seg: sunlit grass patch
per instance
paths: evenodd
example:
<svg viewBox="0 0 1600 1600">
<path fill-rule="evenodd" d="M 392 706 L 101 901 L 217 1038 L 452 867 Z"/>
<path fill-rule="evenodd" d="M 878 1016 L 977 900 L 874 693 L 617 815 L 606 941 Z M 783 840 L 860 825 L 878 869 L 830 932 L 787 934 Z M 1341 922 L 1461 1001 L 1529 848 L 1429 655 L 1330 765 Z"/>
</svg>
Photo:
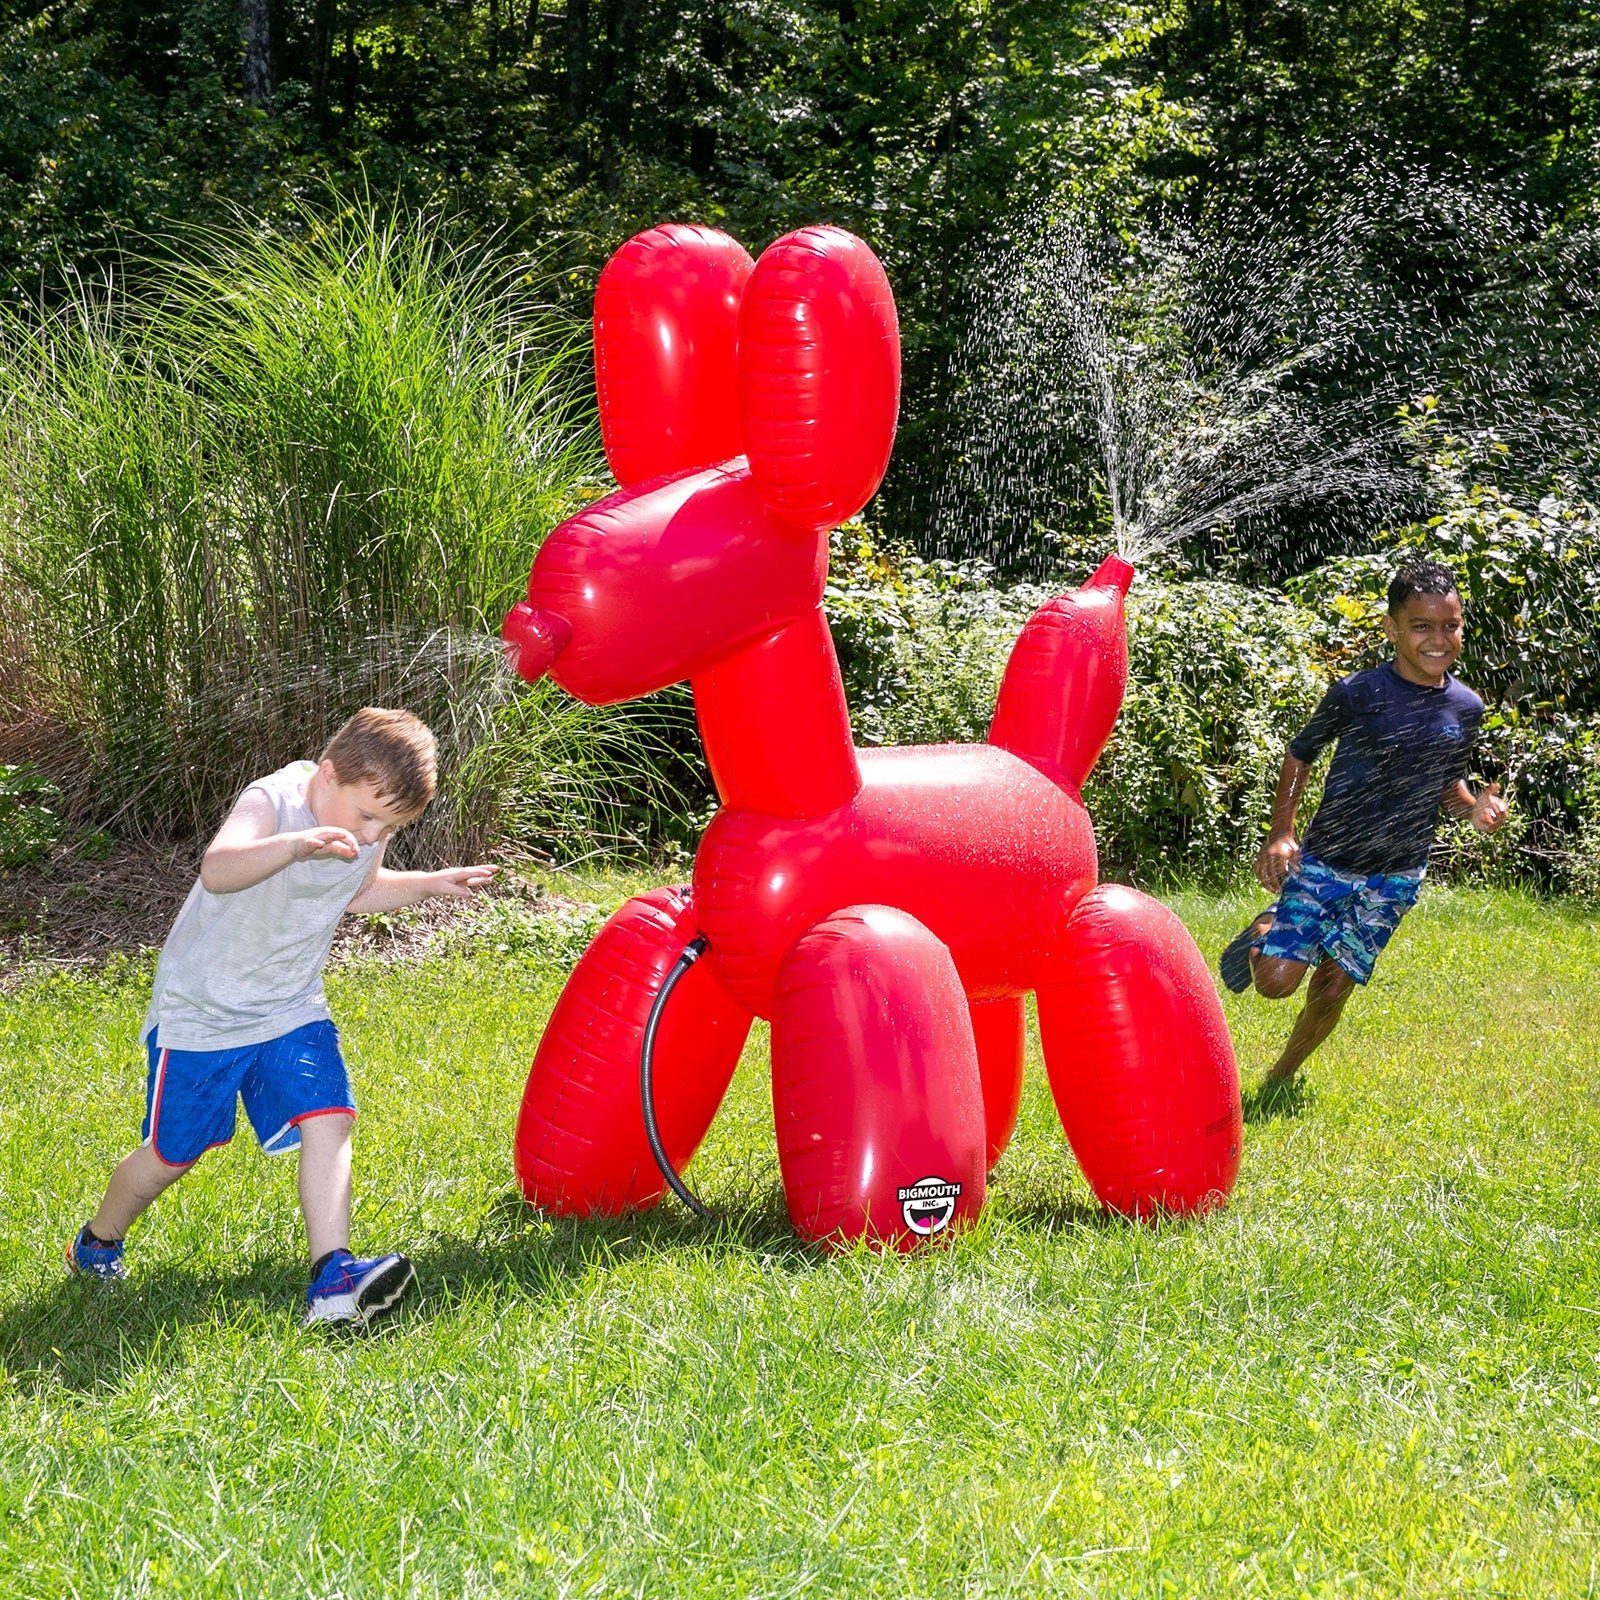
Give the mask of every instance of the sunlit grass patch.
<svg viewBox="0 0 1600 1600">
<path fill-rule="evenodd" d="M 138 1124 L 140 974 L 34 981 L 7 1002 L 0 1028 L 9 1084 L 0 1125 L 0 1586 L 8 1593 L 946 1595 L 1576 1595 L 1591 1593 L 1600 1510 L 1600 1252 L 1596 1251 L 1600 1033 L 1593 916 L 1512 896 L 1430 889 L 1290 1101 L 1252 1112 L 1240 1185 L 1228 1210 L 1203 1224 L 1138 1228 L 1099 1217 L 1065 1150 L 1035 1058 L 1018 1131 L 980 1225 L 948 1246 L 905 1259 L 809 1253 L 793 1242 L 779 1193 L 760 1029 L 691 1179 L 720 1216 L 710 1228 L 671 1203 L 644 1217 L 582 1224 L 530 1213 L 513 1190 L 509 1141 L 527 1059 L 566 970 L 535 944 L 341 968 L 330 983 L 363 1103 L 357 1141 L 357 1242 L 412 1253 L 422 1292 L 384 1335 L 332 1342 L 297 1325 L 305 1274 L 290 1162 L 266 1160 L 243 1137 L 164 1198 L 133 1237 L 133 1278 L 118 1295 L 64 1279 L 58 1253 Z M 1227 997 L 1247 1090 L 1276 1053 L 1294 1006 Z M 1176 900 L 1209 955 L 1256 909 L 1238 896 Z M 639 885 L 598 875 L 584 889 L 617 897 Z"/>
</svg>

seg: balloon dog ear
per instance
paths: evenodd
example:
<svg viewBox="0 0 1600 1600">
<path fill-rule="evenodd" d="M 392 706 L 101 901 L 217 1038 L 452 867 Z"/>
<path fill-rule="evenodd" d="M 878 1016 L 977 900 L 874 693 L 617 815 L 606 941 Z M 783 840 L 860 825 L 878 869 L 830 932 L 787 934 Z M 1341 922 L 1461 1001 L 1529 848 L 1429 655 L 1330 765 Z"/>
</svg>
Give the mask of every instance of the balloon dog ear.
<svg viewBox="0 0 1600 1600">
<path fill-rule="evenodd" d="M 744 446 L 755 485 L 771 509 L 784 521 L 813 531 L 831 527 L 862 509 L 880 484 L 891 454 L 899 400 L 900 358 L 897 318 L 892 293 L 882 266 L 864 242 L 840 228 L 817 225 L 784 236 L 763 252 L 746 289 L 739 323 L 738 396 Z"/>
<path fill-rule="evenodd" d="M 619 483 L 627 487 L 658 476 L 709 466 L 741 453 L 735 379 L 735 352 L 741 299 L 753 268 L 750 256 L 735 240 L 717 230 L 697 225 L 665 224 L 635 236 L 611 257 L 597 283 L 594 309 L 595 365 L 602 438 L 607 458 Z"/>
</svg>

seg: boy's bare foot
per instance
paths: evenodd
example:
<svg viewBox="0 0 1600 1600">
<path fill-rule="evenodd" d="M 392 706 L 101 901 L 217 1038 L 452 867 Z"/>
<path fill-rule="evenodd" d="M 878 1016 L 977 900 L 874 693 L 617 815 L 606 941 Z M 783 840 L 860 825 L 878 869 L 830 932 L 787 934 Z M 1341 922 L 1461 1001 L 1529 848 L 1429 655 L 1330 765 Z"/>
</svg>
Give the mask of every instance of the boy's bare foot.
<svg viewBox="0 0 1600 1600">
<path fill-rule="evenodd" d="M 1227 989 L 1240 994 L 1250 987 L 1252 980 L 1250 957 L 1252 947 L 1272 926 L 1275 915 L 1274 908 L 1269 908 L 1261 913 L 1235 937 L 1221 953 L 1218 970 Z"/>
</svg>

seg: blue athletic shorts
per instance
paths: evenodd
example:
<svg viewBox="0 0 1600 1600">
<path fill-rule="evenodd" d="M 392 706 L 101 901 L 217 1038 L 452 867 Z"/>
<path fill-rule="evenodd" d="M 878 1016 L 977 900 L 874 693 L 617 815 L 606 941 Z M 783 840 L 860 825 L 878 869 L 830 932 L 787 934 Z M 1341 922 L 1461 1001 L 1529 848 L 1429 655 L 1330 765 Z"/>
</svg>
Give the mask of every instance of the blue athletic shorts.
<svg viewBox="0 0 1600 1600">
<path fill-rule="evenodd" d="M 299 1124 L 314 1116 L 339 1112 L 355 1116 L 355 1100 L 333 1022 L 321 1019 L 266 1042 L 228 1050 L 185 1051 L 160 1047 L 156 1028 L 148 1036 L 147 1103 L 141 1138 L 166 1165 L 184 1166 L 233 1137 L 240 1099 L 263 1150 L 272 1155 L 296 1148 L 300 1142 Z"/>
<path fill-rule="evenodd" d="M 1325 956 L 1332 957 L 1358 984 L 1368 983 L 1377 957 L 1408 910 L 1417 902 L 1423 874 L 1352 874 L 1330 866 L 1311 855 L 1302 853 L 1299 868 L 1284 881 L 1276 904 L 1274 922 L 1257 948 L 1262 956 L 1316 965 Z"/>
</svg>

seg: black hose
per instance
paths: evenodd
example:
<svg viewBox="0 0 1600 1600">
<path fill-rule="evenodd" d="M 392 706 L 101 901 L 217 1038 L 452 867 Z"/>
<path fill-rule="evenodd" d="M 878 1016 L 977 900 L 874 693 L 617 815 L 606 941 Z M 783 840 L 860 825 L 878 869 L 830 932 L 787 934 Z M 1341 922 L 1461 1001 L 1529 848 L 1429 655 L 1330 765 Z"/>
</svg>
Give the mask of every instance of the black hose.
<svg viewBox="0 0 1600 1600">
<path fill-rule="evenodd" d="M 683 950 L 664 981 L 652 1005 L 644 1031 L 641 1053 L 640 1076 L 641 1102 L 645 1128 L 652 1154 L 661 1173 L 672 1190 L 695 1214 L 708 1221 L 714 1220 L 711 1212 L 688 1188 L 672 1165 L 662 1142 L 656 1117 L 653 1093 L 653 1052 L 657 1027 L 667 999 L 678 982 L 709 946 L 703 935 L 697 935 Z"/>
</svg>

